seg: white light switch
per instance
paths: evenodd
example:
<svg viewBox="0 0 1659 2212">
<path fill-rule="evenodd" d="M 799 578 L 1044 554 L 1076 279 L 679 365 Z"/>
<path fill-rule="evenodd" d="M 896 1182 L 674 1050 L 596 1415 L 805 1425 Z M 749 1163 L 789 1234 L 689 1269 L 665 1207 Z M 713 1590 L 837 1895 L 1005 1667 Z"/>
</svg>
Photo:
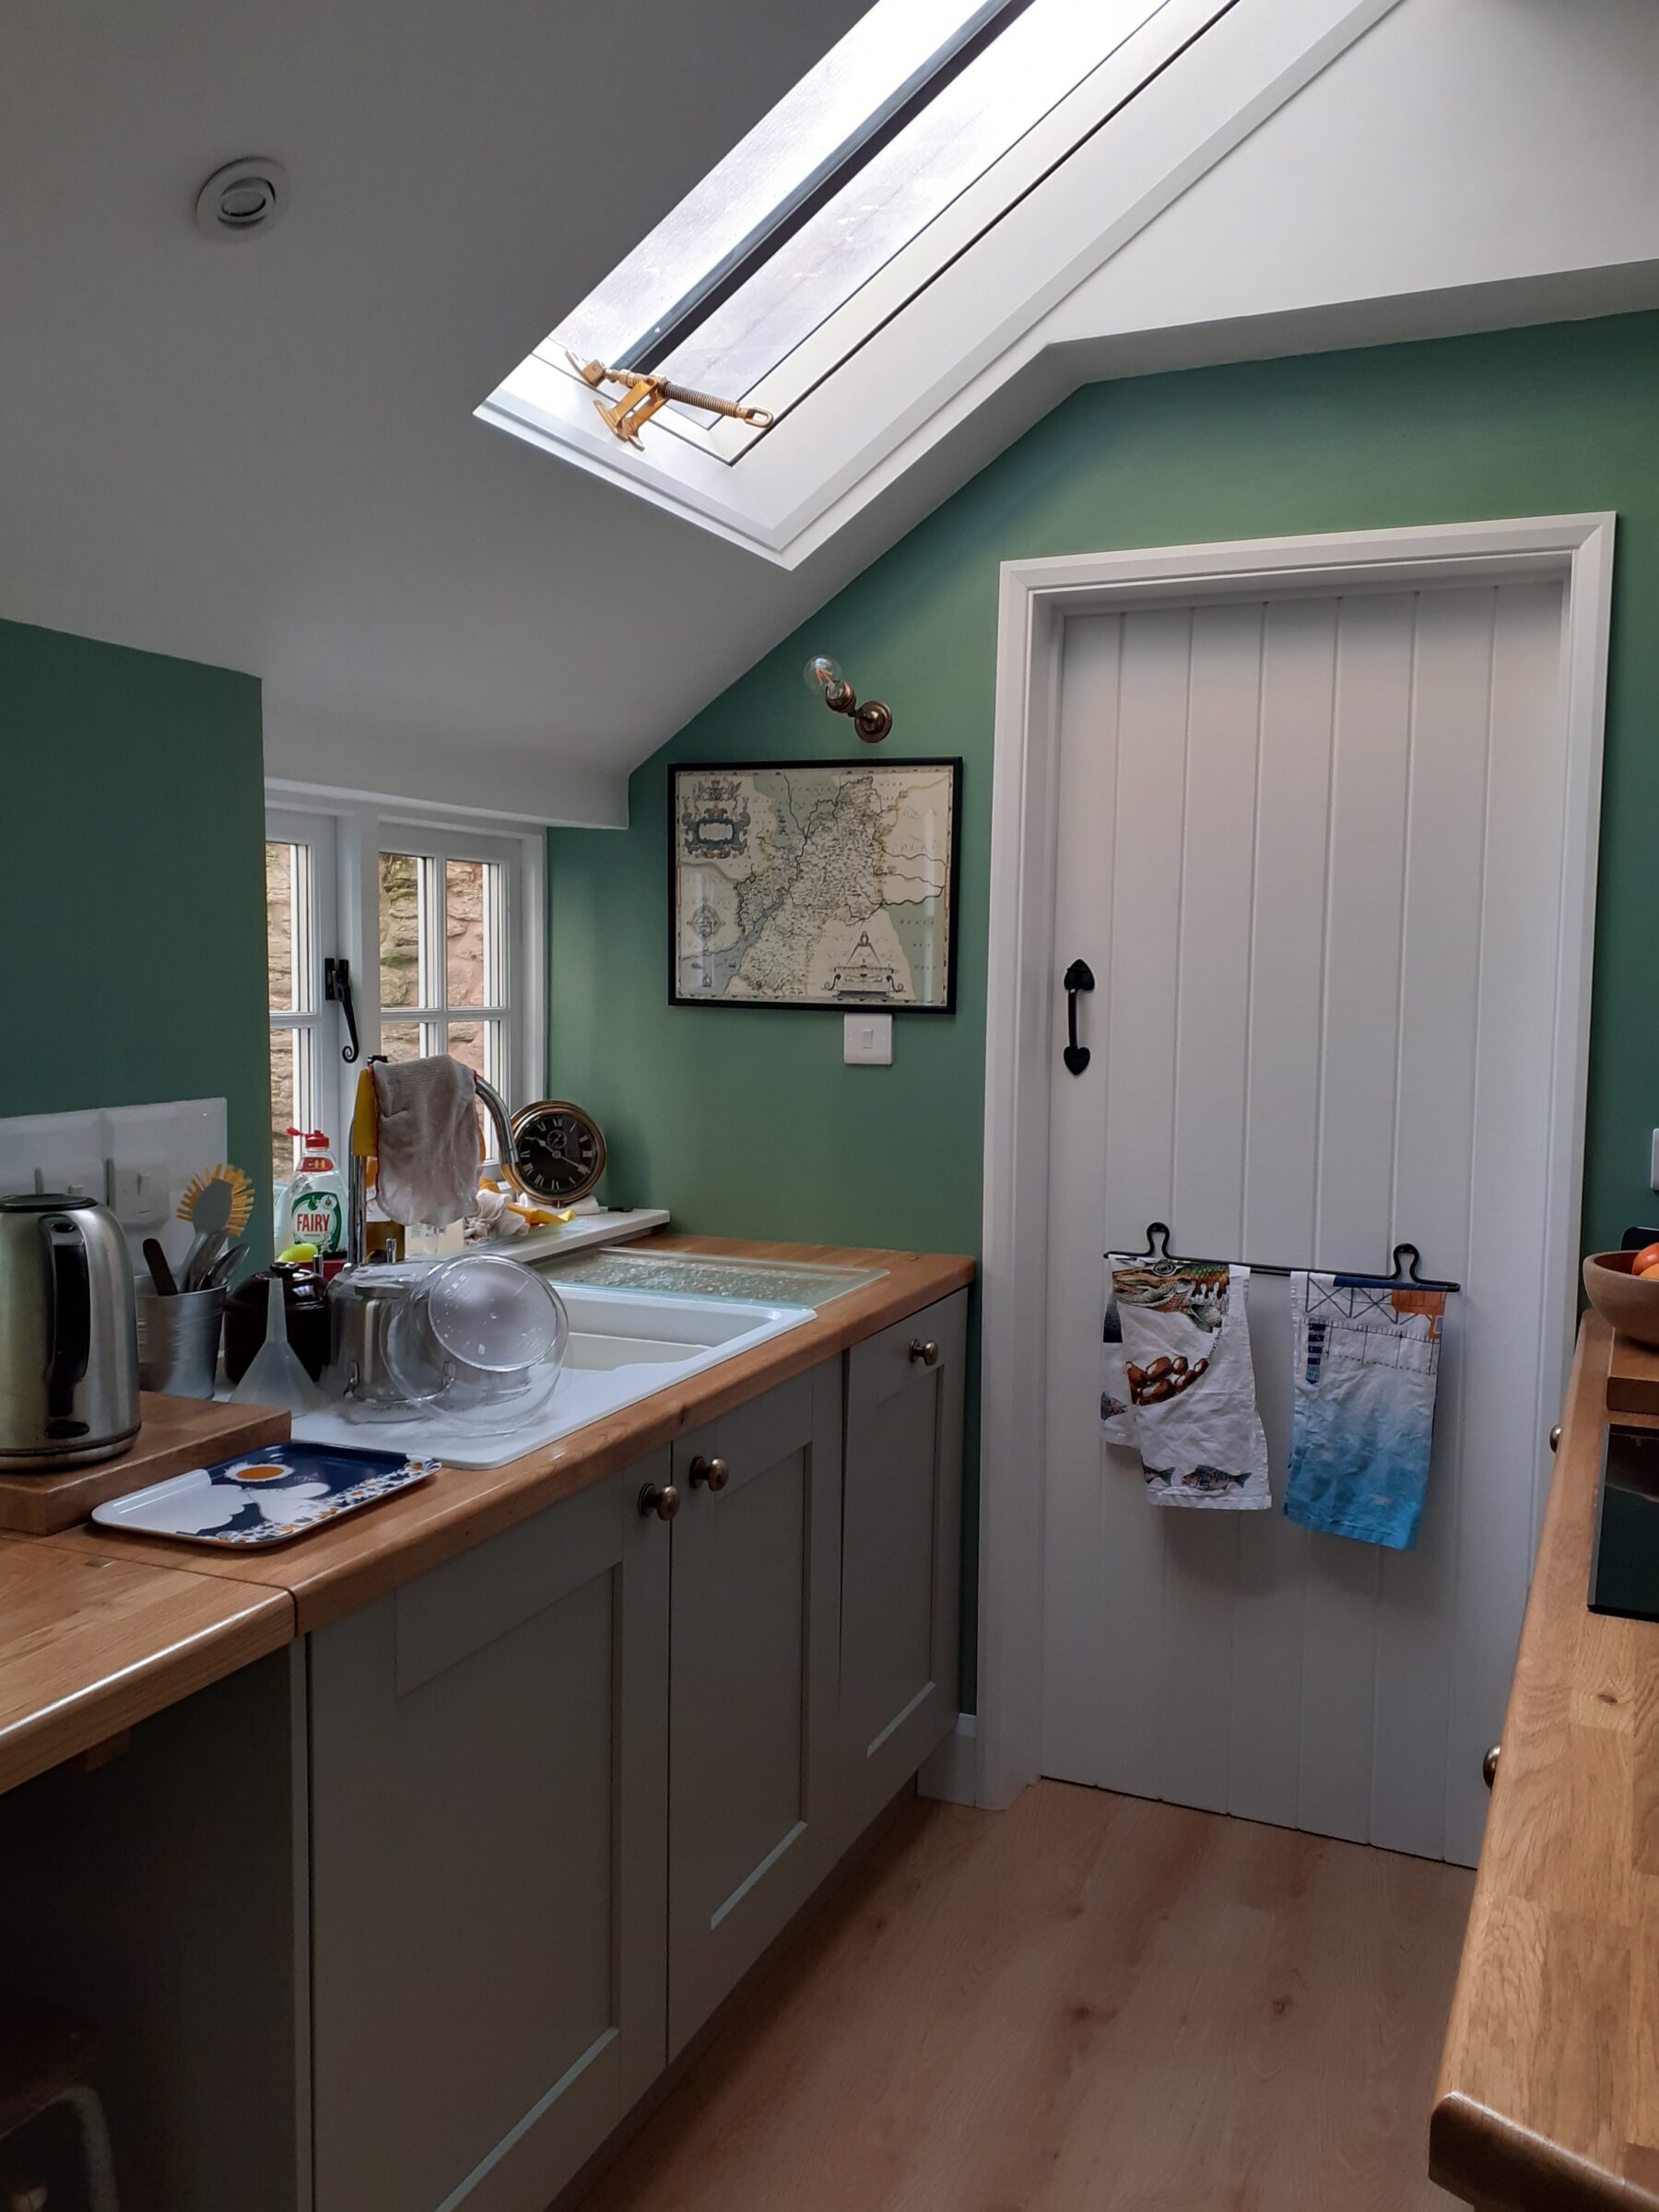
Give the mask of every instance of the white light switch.
<svg viewBox="0 0 1659 2212">
<path fill-rule="evenodd" d="M 849 1065 L 888 1065 L 892 1061 L 892 1015 L 878 1013 L 849 1013 L 844 1018 L 844 1062 Z"/>
<path fill-rule="evenodd" d="M 1651 1188 L 1659 1193 L 1659 1129 L 1655 1129 L 1652 1134 L 1651 1160 L 1651 1171 L 1650 1175 Z"/>
</svg>

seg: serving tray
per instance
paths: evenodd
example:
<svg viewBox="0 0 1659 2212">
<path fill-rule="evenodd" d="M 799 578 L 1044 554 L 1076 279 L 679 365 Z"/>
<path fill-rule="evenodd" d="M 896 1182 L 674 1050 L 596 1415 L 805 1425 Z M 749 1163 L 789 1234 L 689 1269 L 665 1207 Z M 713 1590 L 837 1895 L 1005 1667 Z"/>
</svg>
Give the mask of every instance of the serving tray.
<svg viewBox="0 0 1659 2212">
<path fill-rule="evenodd" d="M 99 1504 L 90 1517 L 102 1526 L 219 1547 L 264 1547 L 293 1541 L 331 1521 L 429 1478 L 440 1463 L 391 1451 L 347 1445 L 283 1442 L 187 1472 L 120 1499 Z"/>
</svg>

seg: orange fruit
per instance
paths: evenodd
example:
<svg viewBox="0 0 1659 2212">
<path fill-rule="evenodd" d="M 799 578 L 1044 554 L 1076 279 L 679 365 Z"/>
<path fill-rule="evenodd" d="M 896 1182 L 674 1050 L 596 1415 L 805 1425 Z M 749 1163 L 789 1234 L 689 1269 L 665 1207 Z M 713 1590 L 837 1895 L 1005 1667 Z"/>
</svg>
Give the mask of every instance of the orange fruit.
<svg viewBox="0 0 1659 2212">
<path fill-rule="evenodd" d="M 1659 1265 L 1659 1241 L 1654 1241 L 1635 1253 L 1631 1264 L 1632 1272 L 1637 1275 L 1645 1275 L 1651 1269 Z"/>
</svg>

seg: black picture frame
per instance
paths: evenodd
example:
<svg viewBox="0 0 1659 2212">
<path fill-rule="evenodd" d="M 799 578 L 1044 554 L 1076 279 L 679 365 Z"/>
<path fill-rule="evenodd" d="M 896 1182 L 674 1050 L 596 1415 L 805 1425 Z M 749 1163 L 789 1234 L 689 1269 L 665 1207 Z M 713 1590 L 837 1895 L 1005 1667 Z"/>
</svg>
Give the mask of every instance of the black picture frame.
<svg viewBox="0 0 1659 2212">
<path fill-rule="evenodd" d="M 668 1003 L 671 1006 L 813 1013 L 849 1013 L 864 1008 L 905 1016 L 954 1016 L 957 1009 L 959 924 L 961 867 L 961 818 L 964 763 L 961 756 L 876 759 L 866 757 L 826 759 L 808 759 L 673 762 L 666 769 L 666 932 Z M 946 987 L 944 1000 L 929 1005 L 900 1003 L 888 1005 L 865 998 L 766 999 L 682 994 L 678 990 L 677 927 L 680 872 L 678 786 L 681 778 L 717 775 L 741 776 L 765 772 L 844 771 L 864 774 L 929 769 L 949 771 L 950 785 L 945 948 Z"/>
</svg>

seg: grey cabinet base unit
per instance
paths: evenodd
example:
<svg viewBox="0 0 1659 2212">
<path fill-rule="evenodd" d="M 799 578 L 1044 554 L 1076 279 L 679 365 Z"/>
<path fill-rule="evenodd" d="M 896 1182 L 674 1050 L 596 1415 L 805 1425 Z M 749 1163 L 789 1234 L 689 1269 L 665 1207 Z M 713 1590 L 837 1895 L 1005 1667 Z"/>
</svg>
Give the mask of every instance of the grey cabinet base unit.
<svg viewBox="0 0 1659 2212">
<path fill-rule="evenodd" d="M 312 1640 L 313 2117 L 316 2212 L 538 2212 L 648 2087 L 663 2064 L 669 1528 L 636 1510 L 641 1481 L 667 1478 L 666 1452 L 441 1567 Z"/>
<path fill-rule="evenodd" d="M 853 1347 L 847 1356 L 843 1525 L 841 1561 L 840 1711 L 844 1770 L 842 1818 L 848 1839 L 870 1822 L 954 1727 L 958 1703 L 963 1387 L 967 1297 L 960 1292 Z"/>
<path fill-rule="evenodd" d="M 749 1402 L 675 1444 L 675 1478 L 683 1504 L 674 1526 L 670 1714 L 668 2056 L 672 2058 L 815 1890 L 836 1858 L 836 1682 L 841 1460 L 841 1362 L 835 1360 Z"/>
<path fill-rule="evenodd" d="M 541 2212 L 592 2158 L 824 1881 L 847 1846 L 915 1772 L 954 1718 L 964 1297 L 959 1295 L 723 1415 L 662 1452 L 435 1570 L 309 1640 L 313 2212 Z M 653 1510 L 669 1488 L 678 1506 L 668 1521 Z"/>
</svg>

